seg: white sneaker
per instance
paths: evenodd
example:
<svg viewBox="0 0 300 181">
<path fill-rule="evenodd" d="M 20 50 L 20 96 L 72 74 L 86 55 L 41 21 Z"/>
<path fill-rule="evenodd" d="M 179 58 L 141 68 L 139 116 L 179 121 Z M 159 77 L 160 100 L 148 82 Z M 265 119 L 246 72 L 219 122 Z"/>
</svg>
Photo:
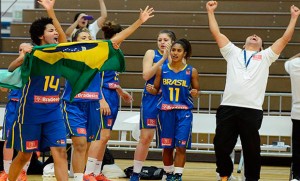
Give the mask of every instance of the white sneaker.
<svg viewBox="0 0 300 181">
<path fill-rule="evenodd" d="M 293 179 L 290 181 L 300 181 L 297 179 Z"/>
<path fill-rule="evenodd" d="M 54 170 L 54 163 L 50 163 L 46 165 L 43 170 L 43 177 L 55 177 Z"/>
<path fill-rule="evenodd" d="M 47 177 L 55 177 L 54 168 L 54 163 L 50 163 L 46 165 L 43 169 L 43 173 L 42 177 L 46 180 L 47 180 Z M 68 171 L 69 176 L 70 175 L 70 171 Z"/>
</svg>

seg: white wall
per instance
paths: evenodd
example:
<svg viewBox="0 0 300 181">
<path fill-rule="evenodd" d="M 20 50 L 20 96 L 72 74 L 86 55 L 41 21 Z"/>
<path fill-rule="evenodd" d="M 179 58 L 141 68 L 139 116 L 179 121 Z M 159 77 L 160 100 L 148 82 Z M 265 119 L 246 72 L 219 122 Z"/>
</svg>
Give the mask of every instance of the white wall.
<svg viewBox="0 0 300 181">
<path fill-rule="evenodd" d="M 8 11 L 4 16 L 3 18 L 2 16 L 2 21 L 12 22 L 13 21 L 22 21 L 22 10 L 25 9 L 33 9 L 34 7 L 34 0 L 18 0 Z M 16 0 L 1 0 L 1 14 L 6 11 L 9 6 Z"/>
<path fill-rule="evenodd" d="M 5 109 L 5 107 L 0 107 L 0 127 L 2 127 L 4 119 Z M 1 136 L 0 138 L 1 140 Z"/>
</svg>

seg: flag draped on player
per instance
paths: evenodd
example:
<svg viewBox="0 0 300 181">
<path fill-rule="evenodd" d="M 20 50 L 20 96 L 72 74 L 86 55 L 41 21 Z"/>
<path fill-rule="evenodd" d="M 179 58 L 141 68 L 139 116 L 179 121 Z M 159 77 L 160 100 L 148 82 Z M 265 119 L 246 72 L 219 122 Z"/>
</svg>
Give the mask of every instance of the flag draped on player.
<svg viewBox="0 0 300 181">
<path fill-rule="evenodd" d="M 11 88 L 22 86 L 28 82 L 29 76 L 37 76 L 56 75 L 61 76 L 67 79 L 71 85 L 72 89 L 72 98 L 80 92 L 87 88 L 90 82 L 98 71 L 113 70 L 119 71 L 121 72 L 125 70 L 125 63 L 124 56 L 121 50 L 113 48 L 113 44 L 109 39 L 104 41 L 98 41 L 78 42 L 55 44 L 40 46 L 35 46 L 30 54 L 26 54 L 21 70 L 21 84 L 13 85 L 11 83 L 0 80 L 0 86 Z M 18 68 L 8 76 L 12 76 L 16 77 L 20 76 Z M 0 76 L 2 75 L 0 71 Z"/>
</svg>

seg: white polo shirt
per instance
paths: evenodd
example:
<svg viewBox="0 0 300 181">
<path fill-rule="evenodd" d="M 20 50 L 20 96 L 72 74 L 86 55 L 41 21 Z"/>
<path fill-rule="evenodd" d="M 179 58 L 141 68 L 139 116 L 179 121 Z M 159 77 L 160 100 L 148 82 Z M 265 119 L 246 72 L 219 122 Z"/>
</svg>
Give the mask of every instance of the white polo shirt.
<svg viewBox="0 0 300 181">
<path fill-rule="evenodd" d="M 250 108 L 262 110 L 262 106 L 264 99 L 266 88 L 269 72 L 269 67 L 274 61 L 278 59 L 279 55 L 275 54 L 270 47 L 260 52 L 248 51 L 241 49 L 230 42 L 224 47 L 220 49 L 222 55 L 227 62 L 227 70 L 226 83 L 223 98 L 221 105 L 225 105 Z"/>
<path fill-rule="evenodd" d="M 93 22 L 94 23 L 89 24 L 88 28 L 90 32 L 92 39 L 92 40 L 96 40 L 96 36 L 97 34 L 101 29 L 102 28 L 98 26 L 97 20 Z M 70 42 L 72 38 L 74 34 L 75 34 L 78 29 L 76 28 L 75 28 L 72 33 L 70 37 L 69 38 Z"/>
<path fill-rule="evenodd" d="M 300 58 L 296 58 L 285 62 L 285 69 L 290 75 L 291 82 L 292 96 L 292 105 L 291 118 L 294 119 L 300 120 Z"/>
</svg>

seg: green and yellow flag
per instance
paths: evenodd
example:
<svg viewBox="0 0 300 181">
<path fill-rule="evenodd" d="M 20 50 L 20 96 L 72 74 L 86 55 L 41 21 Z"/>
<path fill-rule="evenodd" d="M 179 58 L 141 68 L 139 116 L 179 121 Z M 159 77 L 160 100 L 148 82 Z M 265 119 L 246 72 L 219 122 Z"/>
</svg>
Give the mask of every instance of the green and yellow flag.
<svg viewBox="0 0 300 181">
<path fill-rule="evenodd" d="M 30 76 L 34 76 L 57 75 L 66 78 L 72 86 L 72 97 L 73 97 L 88 87 L 90 82 L 98 71 L 113 70 L 119 71 L 121 72 L 125 70 L 125 65 L 124 56 L 121 50 L 113 48 L 112 42 L 109 39 L 104 41 L 98 41 L 78 42 L 55 44 L 40 46 L 35 46 L 30 54 L 26 54 L 21 70 L 21 77 L 23 85 L 27 83 Z"/>
</svg>

